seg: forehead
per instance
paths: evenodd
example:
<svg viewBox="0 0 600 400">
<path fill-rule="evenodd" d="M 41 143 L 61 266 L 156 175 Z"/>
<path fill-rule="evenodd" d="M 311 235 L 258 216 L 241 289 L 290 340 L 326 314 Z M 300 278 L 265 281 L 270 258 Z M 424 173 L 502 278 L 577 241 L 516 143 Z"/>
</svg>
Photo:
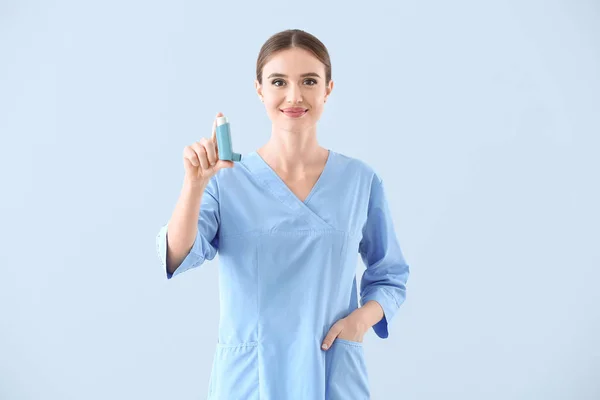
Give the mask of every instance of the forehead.
<svg viewBox="0 0 600 400">
<path fill-rule="evenodd" d="M 264 66 L 263 73 L 266 76 L 271 73 L 280 73 L 293 76 L 308 72 L 316 72 L 320 74 L 325 70 L 324 65 L 309 51 L 299 48 L 292 48 L 275 53 Z"/>
</svg>

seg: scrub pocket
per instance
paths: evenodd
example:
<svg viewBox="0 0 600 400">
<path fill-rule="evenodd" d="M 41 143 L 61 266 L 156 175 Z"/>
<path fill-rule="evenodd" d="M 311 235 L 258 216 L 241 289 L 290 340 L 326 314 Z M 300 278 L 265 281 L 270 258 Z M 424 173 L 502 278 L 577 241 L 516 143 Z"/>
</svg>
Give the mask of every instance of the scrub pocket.
<svg viewBox="0 0 600 400">
<path fill-rule="evenodd" d="M 327 372 L 327 389 L 326 400 L 368 400 L 370 396 L 368 377 L 364 354 L 363 343 L 350 341 L 343 339 L 336 338 L 333 343 L 331 348 L 326 352 Z"/>
<path fill-rule="evenodd" d="M 212 369 L 209 387 L 209 399 L 246 399 L 250 400 L 259 399 L 258 364 L 258 349 L 256 341 L 234 345 L 217 343 Z"/>
</svg>

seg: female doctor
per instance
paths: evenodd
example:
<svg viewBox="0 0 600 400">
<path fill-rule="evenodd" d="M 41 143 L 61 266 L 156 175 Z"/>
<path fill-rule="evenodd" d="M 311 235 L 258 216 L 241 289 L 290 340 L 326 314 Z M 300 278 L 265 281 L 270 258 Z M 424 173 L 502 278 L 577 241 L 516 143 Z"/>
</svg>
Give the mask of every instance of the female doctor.
<svg viewBox="0 0 600 400">
<path fill-rule="evenodd" d="M 181 194 L 169 222 L 161 228 L 157 237 L 157 248 L 166 276 L 170 279 L 219 255 L 220 321 L 208 392 L 209 399 L 327 399 L 367 399 L 371 396 L 362 343 L 365 334 L 371 327 L 379 338 L 388 338 L 389 324 L 406 297 L 406 284 L 409 272 L 396 236 L 381 177 L 365 162 L 320 146 L 317 139 L 317 124 L 333 88 L 328 50 L 317 38 L 304 31 L 295 29 L 280 32 L 270 37 L 261 48 L 257 61 L 255 89 L 272 123 L 271 138 L 260 148 L 242 156 L 239 162 L 219 160 L 214 120 L 212 135 L 184 148 L 185 178 Z M 357 252 L 366 266 L 358 287 L 356 279 Z"/>
</svg>

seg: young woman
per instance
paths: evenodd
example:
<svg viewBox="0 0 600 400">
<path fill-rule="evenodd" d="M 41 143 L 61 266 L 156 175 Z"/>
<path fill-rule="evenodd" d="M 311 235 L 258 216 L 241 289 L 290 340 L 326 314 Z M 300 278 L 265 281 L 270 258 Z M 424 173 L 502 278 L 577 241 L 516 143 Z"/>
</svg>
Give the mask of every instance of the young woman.
<svg viewBox="0 0 600 400">
<path fill-rule="evenodd" d="M 324 45 L 315 36 L 300 30 L 288 30 L 273 35 L 261 48 L 257 63 L 255 88 L 272 122 L 271 138 L 262 147 L 243 156 L 239 162 L 219 160 L 215 136 L 216 119 L 211 138 L 205 138 L 185 148 L 183 157 L 186 174 L 181 195 L 171 218 L 157 235 L 157 250 L 168 279 L 219 255 L 220 322 L 209 391 L 209 399 L 346 400 L 369 398 L 369 385 L 362 343 L 364 335 L 371 327 L 379 338 L 388 338 L 388 325 L 405 299 L 409 268 L 398 244 L 381 177 L 364 162 L 319 146 L 316 124 L 333 89 L 329 55 Z M 356 268 L 357 252 L 366 266 L 357 296 Z"/>
</svg>

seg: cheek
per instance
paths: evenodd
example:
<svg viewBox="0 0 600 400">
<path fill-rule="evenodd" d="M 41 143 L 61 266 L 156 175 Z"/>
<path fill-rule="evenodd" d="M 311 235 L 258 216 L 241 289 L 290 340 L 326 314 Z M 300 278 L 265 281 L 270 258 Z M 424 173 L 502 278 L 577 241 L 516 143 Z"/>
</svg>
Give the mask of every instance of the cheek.
<svg viewBox="0 0 600 400">
<path fill-rule="evenodd" d="M 271 101 L 265 103 L 267 109 L 269 113 L 274 113 L 272 114 L 280 113 L 279 108 L 279 103 L 277 102 Z"/>
</svg>

